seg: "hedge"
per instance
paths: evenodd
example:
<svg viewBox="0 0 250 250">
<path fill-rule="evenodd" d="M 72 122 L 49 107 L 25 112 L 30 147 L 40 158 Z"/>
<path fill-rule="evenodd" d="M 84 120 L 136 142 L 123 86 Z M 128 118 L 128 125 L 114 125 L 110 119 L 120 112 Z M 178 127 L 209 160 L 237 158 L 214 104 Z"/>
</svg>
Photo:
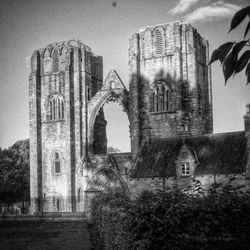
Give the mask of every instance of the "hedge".
<svg viewBox="0 0 250 250">
<path fill-rule="evenodd" d="M 95 249 L 115 249 L 119 250 L 132 249 L 234 249 L 238 248 L 246 249 L 250 242 L 250 197 L 248 193 L 242 194 L 237 193 L 233 187 L 227 185 L 218 191 L 218 187 L 214 187 L 206 197 L 200 195 L 186 194 L 176 189 L 163 192 L 159 191 L 155 193 L 145 191 L 134 200 L 133 200 L 120 193 L 104 193 L 93 199 L 91 209 L 93 226 L 91 232 L 92 237 L 94 240 Z"/>
</svg>

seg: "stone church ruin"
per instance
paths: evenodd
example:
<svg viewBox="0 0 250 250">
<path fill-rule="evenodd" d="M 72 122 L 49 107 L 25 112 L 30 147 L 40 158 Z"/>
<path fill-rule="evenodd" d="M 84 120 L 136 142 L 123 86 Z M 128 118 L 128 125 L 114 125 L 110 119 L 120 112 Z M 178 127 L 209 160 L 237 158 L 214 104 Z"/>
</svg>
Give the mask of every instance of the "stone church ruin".
<svg viewBox="0 0 250 250">
<path fill-rule="evenodd" d="M 51 44 L 44 48 L 34 51 L 31 60 L 31 72 L 29 78 L 30 142 L 30 168 L 31 212 L 84 212 L 92 196 L 110 186 L 119 186 L 132 195 L 145 190 L 163 189 L 174 184 L 183 187 L 192 184 L 192 177 L 199 179 L 206 188 L 216 180 L 223 182 L 234 176 L 237 183 L 247 186 L 249 176 L 250 118 L 249 105 L 245 117 L 245 131 L 213 135 L 212 89 L 208 42 L 189 24 L 179 21 L 169 23 L 143 27 L 129 39 L 129 89 L 127 89 L 115 70 L 111 70 L 103 80 L 103 57 L 95 55 L 91 48 L 78 41 L 72 40 Z M 107 154 L 106 122 L 103 107 L 108 101 L 116 101 L 121 105 L 128 118 L 130 126 L 131 152 L 127 153 Z"/>
</svg>

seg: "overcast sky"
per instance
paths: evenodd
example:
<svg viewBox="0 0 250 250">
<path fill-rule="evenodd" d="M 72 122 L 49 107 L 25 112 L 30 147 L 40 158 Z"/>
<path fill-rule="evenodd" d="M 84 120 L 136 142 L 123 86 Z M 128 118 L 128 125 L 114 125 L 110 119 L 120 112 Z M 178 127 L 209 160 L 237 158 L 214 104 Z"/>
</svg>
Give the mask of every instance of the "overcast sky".
<svg viewBox="0 0 250 250">
<path fill-rule="evenodd" d="M 230 1 L 196 0 L 118 0 L 115 5 L 113 0 L 0 0 L 0 82 L 1 86 L 0 95 L 0 147 L 6 148 L 12 145 L 15 141 L 29 138 L 28 93 L 29 58 L 34 50 L 45 47 L 49 44 L 58 41 L 68 40 L 72 38 L 79 39 L 85 44 L 91 47 L 95 53 L 103 56 L 104 68 L 104 79 L 110 69 L 116 69 L 124 83 L 128 87 L 128 41 L 131 35 L 138 31 L 139 27 L 177 20 L 185 20 L 190 22 L 204 38 L 208 39 L 210 44 L 210 52 L 225 42 L 231 40 L 236 41 L 243 38 L 246 25 L 246 21 L 236 30 L 227 35 L 232 15 L 238 10 L 247 5 L 248 0 Z M 246 103 L 250 102 L 250 86 L 246 86 L 246 81 L 244 73 L 229 81 L 225 88 L 224 80 L 219 63 L 215 63 L 212 67 L 213 93 L 214 132 L 222 132 L 243 130 L 243 117 Z M 109 104 L 105 107 L 108 124 L 108 144 L 124 151 L 129 150 L 128 121 L 126 115 L 117 104 Z"/>
</svg>

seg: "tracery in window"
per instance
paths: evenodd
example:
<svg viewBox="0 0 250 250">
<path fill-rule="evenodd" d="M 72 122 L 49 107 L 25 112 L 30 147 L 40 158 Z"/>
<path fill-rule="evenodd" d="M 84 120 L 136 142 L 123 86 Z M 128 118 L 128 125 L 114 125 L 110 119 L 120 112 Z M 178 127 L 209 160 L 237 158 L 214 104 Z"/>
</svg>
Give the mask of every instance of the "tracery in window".
<svg viewBox="0 0 250 250">
<path fill-rule="evenodd" d="M 52 55 L 52 71 L 54 72 L 58 72 L 59 68 L 59 54 L 57 49 L 54 49 Z"/>
<path fill-rule="evenodd" d="M 189 162 L 181 162 L 181 168 L 182 174 L 183 176 L 187 176 L 190 175 L 190 166 Z"/>
<path fill-rule="evenodd" d="M 64 101 L 62 96 L 54 95 L 49 99 L 48 118 L 49 121 L 64 119 Z"/>
<path fill-rule="evenodd" d="M 165 82 L 157 82 L 153 87 L 150 92 L 150 112 L 156 112 L 169 111 L 170 109 L 169 100 L 170 102 L 170 92 L 169 88 Z"/>
<path fill-rule="evenodd" d="M 155 54 L 158 55 L 162 55 L 164 50 L 164 45 L 163 32 L 159 29 L 157 29 L 154 34 L 155 40 Z"/>
<path fill-rule="evenodd" d="M 145 58 L 149 58 L 151 56 L 152 46 L 152 39 L 150 30 L 147 30 L 144 35 L 144 56 Z"/>
</svg>

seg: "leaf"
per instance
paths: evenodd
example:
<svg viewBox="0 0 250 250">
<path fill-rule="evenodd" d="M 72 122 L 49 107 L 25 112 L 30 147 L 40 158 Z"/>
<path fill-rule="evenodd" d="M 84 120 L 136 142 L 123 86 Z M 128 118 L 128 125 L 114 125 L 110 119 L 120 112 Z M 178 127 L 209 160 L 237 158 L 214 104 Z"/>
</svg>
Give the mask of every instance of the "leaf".
<svg viewBox="0 0 250 250">
<path fill-rule="evenodd" d="M 231 24 L 231 25 L 230 29 L 228 33 L 232 30 L 236 28 L 245 18 L 248 15 L 250 15 L 250 6 L 246 7 L 242 9 L 235 13 L 235 14 L 232 19 Z"/>
<path fill-rule="evenodd" d="M 247 41 L 248 40 L 245 40 L 241 41 L 237 43 L 236 44 L 233 49 L 232 52 L 235 56 L 238 56 L 238 54 L 245 45 Z"/>
<path fill-rule="evenodd" d="M 223 72 L 225 80 L 225 86 L 227 81 L 228 80 L 235 70 L 236 65 L 237 61 L 237 58 L 233 52 L 231 52 L 225 59 L 223 65 Z"/>
<path fill-rule="evenodd" d="M 244 38 L 245 38 L 250 28 L 250 21 L 247 26 L 245 31 Z"/>
<path fill-rule="evenodd" d="M 247 77 L 247 81 L 246 85 L 250 83 L 250 63 L 247 64 L 249 65 L 247 65 L 245 73 Z"/>
<path fill-rule="evenodd" d="M 215 61 L 219 59 L 221 62 L 222 64 L 222 62 L 227 54 L 228 54 L 234 44 L 233 42 L 229 42 L 222 44 L 222 45 L 215 50 L 214 50 L 209 63 L 208 65 L 209 65 Z"/>
<path fill-rule="evenodd" d="M 245 51 L 237 62 L 237 63 L 234 74 L 238 73 L 244 69 L 244 68 L 247 64 L 250 58 L 250 50 L 246 51 Z"/>
</svg>

